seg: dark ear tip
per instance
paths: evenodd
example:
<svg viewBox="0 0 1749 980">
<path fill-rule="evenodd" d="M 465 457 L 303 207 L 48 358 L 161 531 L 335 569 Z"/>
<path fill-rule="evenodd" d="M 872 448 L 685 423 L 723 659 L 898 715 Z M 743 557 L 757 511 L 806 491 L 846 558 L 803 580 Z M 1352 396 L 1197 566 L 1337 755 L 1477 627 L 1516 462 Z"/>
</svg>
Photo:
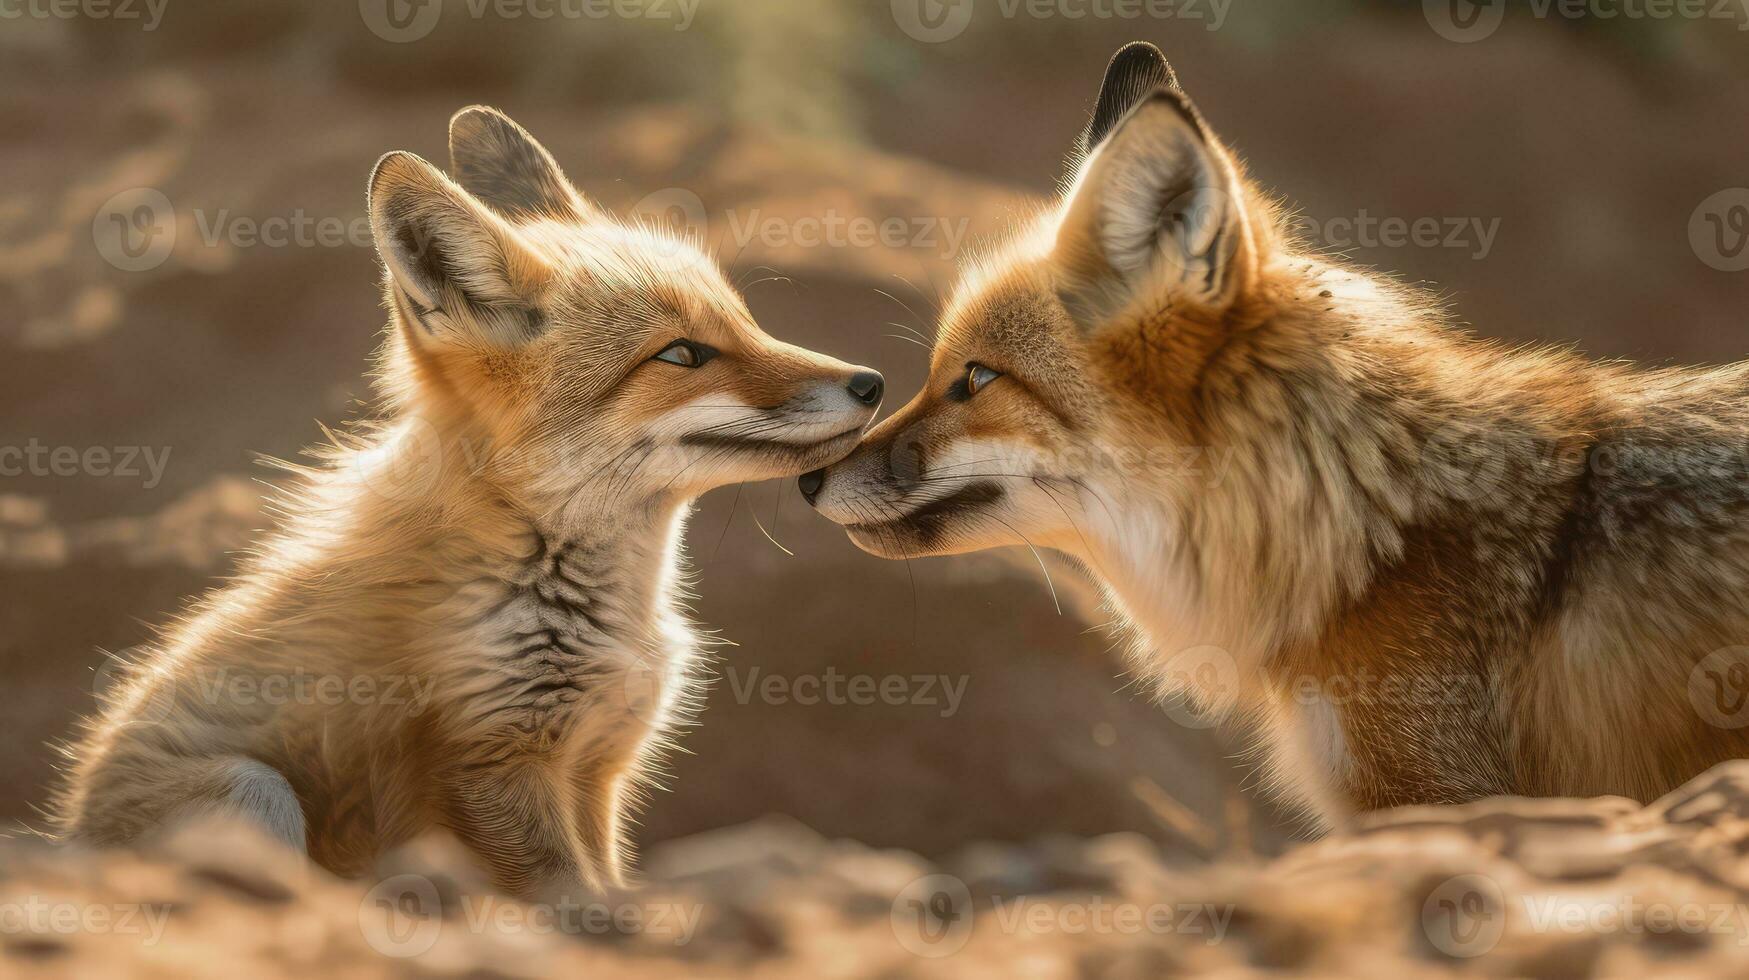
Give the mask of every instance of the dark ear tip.
<svg viewBox="0 0 1749 980">
<path fill-rule="evenodd" d="M 1177 87 L 1178 81 L 1175 73 L 1161 50 L 1151 42 L 1137 40 L 1123 45 L 1114 55 L 1108 65 L 1106 76 L 1107 82 L 1116 78 L 1135 77 L 1150 77 L 1165 85 Z"/>
<path fill-rule="evenodd" d="M 1140 60 L 1158 63 L 1164 65 L 1166 61 L 1164 54 L 1157 46 L 1150 42 L 1142 40 L 1137 40 L 1126 43 L 1119 48 L 1111 60 L 1111 64 L 1124 63 Z"/>
<path fill-rule="evenodd" d="M 1134 106 L 1148 97 L 1151 92 L 1162 89 L 1178 90 L 1178 78 L 1158 47 L 1146 41 L 1133 41 L 1121 47 L 1108 64 L 1092 118 L 1082 137 L 1081 148 L 1089 152 L 1107 137 L 1113 129 Z"/>
</svg>

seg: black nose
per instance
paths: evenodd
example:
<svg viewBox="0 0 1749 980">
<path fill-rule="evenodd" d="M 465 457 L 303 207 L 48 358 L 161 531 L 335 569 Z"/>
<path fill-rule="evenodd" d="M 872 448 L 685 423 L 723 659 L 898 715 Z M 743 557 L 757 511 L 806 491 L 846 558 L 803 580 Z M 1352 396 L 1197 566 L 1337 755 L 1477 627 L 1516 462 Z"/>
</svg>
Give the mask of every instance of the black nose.
<svg viewBox="0 0 1749 980">
<path fill-rule="evenodd" d="M 846 387 L 852 395 L 864 404 L 876 406 L 881 400 L 884 389 L 884 379 L 879 373 L 871 371 L 862 371 L 852 375 Z"/>
<path fill-rule="evenodd" d="M 824 482 L 824 468 L 801 475 L 798 479 L 798 488 L 805 500 L 812 505 Z"/>
</svg>

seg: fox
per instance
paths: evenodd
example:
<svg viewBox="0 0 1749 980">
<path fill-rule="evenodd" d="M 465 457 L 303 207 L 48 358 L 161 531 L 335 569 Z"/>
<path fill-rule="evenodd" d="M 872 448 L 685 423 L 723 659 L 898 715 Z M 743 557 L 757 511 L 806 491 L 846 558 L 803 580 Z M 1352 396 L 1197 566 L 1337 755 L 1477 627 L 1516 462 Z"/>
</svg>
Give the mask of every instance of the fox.
<svg viewBox="0 0 1749 980">
<path fill-rule="evenodd" d="M 1253 179 L 1191 100 L 1158 47 L 1135 41 L 1113 56 L 1059 194 L 967 260 L 940 314 L 926 385 L 840 461 L 798 478 L 803 496 L 869 554 L 894 559 L 1023 546 L 1060 556 L 1095 582 L 1124 637 L 1125 665 L 1187 725 L 1233 724 L 1265 784 L 1315 829 L 1343 828 L 1384 807 L 1462 803 L 1493 795 L 1657 797 L 1703 769 L 1749 751 L 1749 365 L 1647 369 L 1542 346 L 1514 347 L 1472 335 L 1434 295 L 1321 253 L 1296 235 L 1288 204 Z"/>
<path fill-rule="evenodd" d="M 850 452 L 877 411 L 885 382 L 877 372 L 778 341 L 764 332 L 697 236 L 615 216 L 577 191 L 546 148 L 502 111 L 472 105 L 451 118 L 449 174 L 408 151 L 384 155 L 369 176 L 367 206 L 388 318 L 373 374 L 379 408 L 354 429 L 335 434 L 276 501 L 278 526 L 254 548 L 231 583 L 199 600 L 126 672 L 73 745 L 53 814 L 53 834 L 99 846 L 129 845 L 176 822 L 213 813 L 249 821 L 336 875 L 359 877 L 388 849 L 428 831 L 448 832 L 476 855 L 496 887 L 516 897 L 623 884 L 630 855 L 625 825 L 699 698 L 700 665 L 714 641 L 690 621 L 682 536 L 694 499 L 715 486 L 797 476 Z"/>
</svg>

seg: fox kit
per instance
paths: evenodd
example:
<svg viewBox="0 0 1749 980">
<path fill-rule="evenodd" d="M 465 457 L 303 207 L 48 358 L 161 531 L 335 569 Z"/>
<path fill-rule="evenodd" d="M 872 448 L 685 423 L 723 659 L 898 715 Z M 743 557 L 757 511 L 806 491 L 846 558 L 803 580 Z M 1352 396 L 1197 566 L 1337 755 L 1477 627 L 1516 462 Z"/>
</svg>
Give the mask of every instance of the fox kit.
<svg viewBox="0 0 1749 980">
<path fill-rule="evenodd" d="M 1063 200 L 966 273 L 944 311 L 926 388 L 837 465 L 801 477 L 802 493 L 867 551 L 893 559 L 1021 544 L 1064 551 L 1097 578 L 1134 637 L 1133 662 L 1143 677 L 1254 722 L 1277 784 L 1331 823 L 1372 807 L 1465 801 L 1492 794 L 1618 794 L 1647 800 L 1711 764 L 1749 750 L 1749 473 L 1749 366 L 1641 371 L 1561 352 L 1508 350 L 1452 330 L 1429 297 L 1317 255 L 1291 239 L 1281 209 L 1248 180 L 1151 45 L 1131 44 L 1112 61 Z"/>
<path fill-rule="evenodd" d="M 202 600 L 125 683 L 76 745 L 57 815 L 66 837 L 116 845 L 187 814 L 222 810 L 252 818 L 336 873 L 361 874 L 379 851 L 430 827 L 448 828 L 483 858 L 498 885 L 519 895 L 620 880 L 623 812 L 670 728 L 685 715 L 698 640 L 682 612 L 681 530 L 693 497 L 717 485 L 801 474 L 850 451 L 879 405 L 880 375 L 769 338 L 713 263 L 683 240 L 614 219 L 577 193 L 546 150 L 507 116 L 475 106 L 450 121 L 451 178 L 409 152 L 385 155 L 371 176 L 368 205 L 391 319 L 378 368 L 384 419 L 338 444 L 284 503 L 283 526 L 260 546 L 234 583 Z"/>
</svg>

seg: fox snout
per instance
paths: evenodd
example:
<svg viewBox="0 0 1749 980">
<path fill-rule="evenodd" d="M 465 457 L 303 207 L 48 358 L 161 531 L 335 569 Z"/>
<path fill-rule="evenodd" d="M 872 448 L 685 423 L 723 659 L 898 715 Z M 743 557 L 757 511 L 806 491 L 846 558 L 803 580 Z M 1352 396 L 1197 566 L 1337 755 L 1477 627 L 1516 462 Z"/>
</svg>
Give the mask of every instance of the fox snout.
<svg viewBox="0 0 1749 980">
<path fill-rule="evenodd" d="M 853 397 L 865 405 L 878 408 L 884 392 L 884 379 L 882 375 L 872 370 L 858 370 L 847 382 L 846 387 Z"/>
<path fill-rule="evenodd" d="M 766 476 L 790 476 L 829 465 L 853 450 L 874 418 L 884 396 L 884 377 L 876 371 L 809 353 L 809 379 L 797 381 L 793 377 L 784 384 L 790 391 L 777 404 L 762 408 L 777 392 L 763 395 L 751 390 L 739 397 L 749 408 L 722 407 L 723 419 L 696 428 L 681 439 L 684 444 L 707 449 L 742 450 L 770 449 L 774 463 L 786 455 L 792 463 Z"/>
<path fill-rule="evenodd" d="M 918 489 L 923 480 L 922 451 L 914 431 L 890 419 L 871 431 L 842 460 L 804 474 L 798 480 L 798 489 L 806 501 L 825 517 L 845 526 L 888 521 L 902 516 L 898 502 Z"/>
<path fill-rule="evenodd" d="M 855 437 L 859 439 L 878 411 L 884 394 L 884 378 L 880 373 L 860 366 L 843 365 L 841 370 L 804 384 L 778 410 L 792 415 L 787 440 L 802 443 Z"/>
<path fill-rule="evenodd" d="M 854 459 L 857 464 L 865 468 L 870 464 L 873 455 L 870 451 L 870 443 L 866 438 L 840 462 L 805 473 L 797 479 L 798 490 L 809 505 L 819 509 L 820 505 L 820 496 L 827 482 L 829 471 L 841 465 L 850 465 Z"/>
</svg>

